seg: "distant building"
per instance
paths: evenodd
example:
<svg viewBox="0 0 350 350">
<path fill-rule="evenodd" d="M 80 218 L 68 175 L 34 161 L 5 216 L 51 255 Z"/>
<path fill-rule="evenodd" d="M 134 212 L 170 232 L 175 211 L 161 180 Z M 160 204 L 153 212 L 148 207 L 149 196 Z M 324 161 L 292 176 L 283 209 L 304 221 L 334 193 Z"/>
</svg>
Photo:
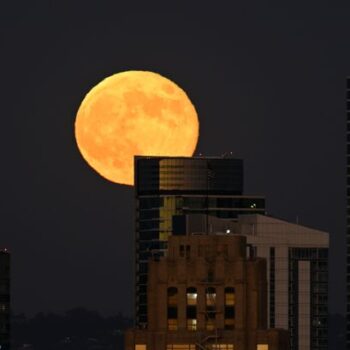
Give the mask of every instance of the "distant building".
<svg viewBox="0 0 350 350">
<path fill-rule="evenodd" d="M 243 160 L 225 156 L 221 157 L 135 157 L 135 204 L 136 208 L 135 219 L 135 275 L 135 321 L 137 326 L 141 328 L 147 327 L 147 301 L 148 259 L 154 255 L 162 256 L 167 252 L 168 238 L 172 235 L 184 234 L 185 226 L 185 218 L 187 214 L 200 213 L 222 218 L 236 219 L 239 214 L 250 213 L 265 213 L 265 198 L 260 196 L 244 196 L 243 191 Z"/>
<path fill-rule="evenodd" d="M 10 350 L 10 253 L 5 249 L 0 251 L 0 350 Z"/>
<path fill-rule="evenodd" d="M 153 257 L 149 262 L 148 295 L 148 328 L 127 331 L 125 350 L 283 350 L 289 350 L 289 336 L 287 330 L 275 329 L 267 329 L 267 288 L 266 259 L 247 256 L 246 238 L 238 235 L 191 235 L 169 237 L 169 249 L 166 257 Z"/>
<path fill-rule="evenodd" d="M 328 258 L 329 238 L 328 233 L 263 215 L 241 215 L 236 221 L 224 220 L 213 217 L 209 217 L 210 234 L 218 233 L 237 234 L 245 236 L 252 252 L 257 256 L 267 259 L 268 299 L 268 327 L 273 327 L 288 329 L 290 333 L 292 350 L 328 350 Z M 186 233 L 199 232 L 207 225 L 208 217 L 201 215 L 189 215 L 186 219 Z"/>
</svg>

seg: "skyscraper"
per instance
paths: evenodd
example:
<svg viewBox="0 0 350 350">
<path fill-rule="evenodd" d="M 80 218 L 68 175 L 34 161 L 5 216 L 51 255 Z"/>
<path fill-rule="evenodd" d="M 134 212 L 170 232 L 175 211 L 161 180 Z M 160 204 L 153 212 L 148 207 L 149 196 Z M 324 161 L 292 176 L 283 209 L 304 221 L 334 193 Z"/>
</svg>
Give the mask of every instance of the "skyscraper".
<svg viewBox="0 0 350 350">
<path fill-rule="evenodd" d="M 286 221 L 263 215 L 240 215 L 237 221 L 209 217 L 212 234 L 219 233 L 223 234 L 242 235 L 246 237 L 250 248 L 257 257 L 265 258 L 267 262 L 268 300 L 268 325 L 272 328 L 281 328 L 290 330 L 291 350 L 328 350 L 328 259 L 329 237 L 328 233 Z M 197 215 L 192 222 L 192 218 L 190 214 L 187 218 L 187 224 L 189 231 L 199 231 L 205 227 L 207 218 L 202 215 Z"/>
<path fill-rule="evenodd" d="M 147 287 L 148 273 L 147 260 L 153 256 L 163 256 L 167 250 L 168 237 L 172 235 L 183 235 L 186 230 L 186 214 L 200 213 L 217 217 L 236 219 L 240 213 L 265 213 L 265 201 L 263 196 L 243 196 L 243 160 L 223 156 L 225 157 L 135 157 L 135 198 L 136 208 L 135 223 L 136 271 L 135 292 L 136 296 L 135 301 L 136 323 L 138 327 L 143 328 L 147 326 Z M 209 222 L 207 222 L 206 232 L 210 231 Z"/>
<path fill-rule="evenodd" d="M 346 296 L 347 294 L 346 305 L 346 318 L 347 322 L 346 327 L 346 339 L 347 349 L 350 349 L 350 76 L 347 79 L 347 91 L 346 95 L 347 103 L 346 107 L 347 109 L 347 166 L 347 228 L 346 235 L 347 253 L 346 262 L 347 266 L 346 273 L 346 285 L 347 289 Z"/>
<path fill-rule="evenodd" d="M 9 252 L 5 249 L 0 250 L 0 350 L 10 350 L 10 256 Z"/>
<path fill-rule="evenodd" d="M 267 329 L 267 300 L 266 259 L 247 256 L 246 238 L 238 235 L 197 234 L 169 237 L 169 249 L 166 257 L 149 259 L 148 302 L 148 329 L 132 329 L 126 333 L 125 350 L 283 350 L 289 350 L 289 338 L 287 330 L 277 329 Z"/>
</svg>

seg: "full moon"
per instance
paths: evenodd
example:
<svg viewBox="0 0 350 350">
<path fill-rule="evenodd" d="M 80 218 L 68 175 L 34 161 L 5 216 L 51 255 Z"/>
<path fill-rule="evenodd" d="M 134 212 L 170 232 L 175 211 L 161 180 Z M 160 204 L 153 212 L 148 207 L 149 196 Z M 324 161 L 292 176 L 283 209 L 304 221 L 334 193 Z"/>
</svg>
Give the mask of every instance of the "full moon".
<svg viewBox="0 0 350 350">
<path fill-rule="evenodd" d="M 199 122 L 195 108 L 184 91 L 172 81 L 156 73 L 147 71 L 125 71 L 106 78 L 88 92 L 81 104 L 77 113 L 75 124 L 75 136 L 78 147 L 83 157 L 92 168 L 105 178 L 119 184 L 134 185 L 134 155 L 153 156 L 192 156 L 196 147 L 199 131 Z"/>
</svg>

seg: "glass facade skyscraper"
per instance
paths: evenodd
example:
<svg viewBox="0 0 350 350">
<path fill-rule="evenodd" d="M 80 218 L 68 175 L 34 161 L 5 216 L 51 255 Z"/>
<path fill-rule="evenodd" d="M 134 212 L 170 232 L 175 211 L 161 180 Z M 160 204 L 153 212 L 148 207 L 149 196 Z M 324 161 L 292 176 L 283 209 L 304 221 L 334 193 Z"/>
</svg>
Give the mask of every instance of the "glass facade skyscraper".
<svg viewBox="0 0 350 350">
<path fill-rule="evenodd" d="M 147 325 L 147 282 L 148 272 L 147 264 L 149 257 L 166 256 L 168 236 L 186 234 L 186 215 L 191 214 L 203 214 L 223 218 L 235 219 L 241 214 L 265 213 L 265 197 L 243 195 L 243 160 L 228 157 L 135 157 L 135 201 L 136 205 L 135 226 L 135 261 L 135 277 L 135 300 L 136 326 L 144 329 Z M 211 231 L 207 224 L 207 232 Z"/>
</svg>

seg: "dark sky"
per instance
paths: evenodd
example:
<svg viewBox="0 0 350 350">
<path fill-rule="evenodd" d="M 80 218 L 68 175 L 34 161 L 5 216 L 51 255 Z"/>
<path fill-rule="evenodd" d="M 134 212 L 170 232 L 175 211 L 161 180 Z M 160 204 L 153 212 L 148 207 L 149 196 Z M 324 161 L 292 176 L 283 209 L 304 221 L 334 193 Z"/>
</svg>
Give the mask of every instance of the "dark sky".
<svg viewBox="0 0 350 350">
<path fill-rule="evenodd" d="M 289 2 L 256 0 L 243 5 L 238 2 L 188 2 L 184 5 L 165 1 L 162 5 L 144 1 L 128 5 L 123 1 L 3 1 L 0 6 L 1 82 L 1 213 L 0 246 L 11 248 L 13 259 L 13 304 L 15 312 L 62 311 L 75 306 L 82 306 L 109 314 L 117 312 L 132 313 L 133 246 L 133 189 L 107 182 L 88 167 L 80 155 L 75 144 L 73 127 L 76 112 L 83 97 L 91 88 L 106 76 L 128 69 L 152 70 L 172 79 L 188 93 L 199 113 L 201 133 L 197 151 L 207 155 L 219 155 L 226 151 L 233 151 L 236 156 L 245 159 L 246 193 L 266 195 L 269 214 L 295 221 L 331 232 L 331 312 L 343 312 L 345 292 L 345 77 L 350 74 L 350 2 L 307 1 Z"/>
</svg>

